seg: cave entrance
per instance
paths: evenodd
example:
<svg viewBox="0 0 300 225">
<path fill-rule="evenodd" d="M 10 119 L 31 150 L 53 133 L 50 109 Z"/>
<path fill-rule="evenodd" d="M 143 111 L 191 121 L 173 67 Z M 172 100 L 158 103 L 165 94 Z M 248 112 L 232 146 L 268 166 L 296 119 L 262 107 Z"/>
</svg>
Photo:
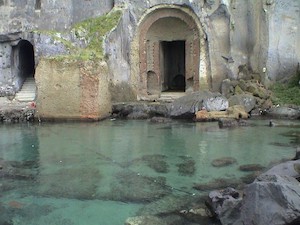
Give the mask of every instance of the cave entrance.
<svg viewBox="0 0 300 225">
<path fill-rule="evenodd" d="M 18 43 L 17 48 L 17 59 L 18 57 L 17 63 L 17 67 L 19 71 L 19 78 L 23 81 L 27 79 L 28 78 L 33 78 L 34 76 L 35 70 L 35 66 L 34 51 L 33 46 L 29 41 L 25 40 L 22 40 Z"/>
<path fill-rule="evenodd" d="M 185 41 L 178 40 L 180 41 L 161 41 L 161 55 L 162 63 L 161 67 L 162 81 L 162 91 L 167 91 L 184 92 L 186 87 L 185 78 Z"/>
</svg>

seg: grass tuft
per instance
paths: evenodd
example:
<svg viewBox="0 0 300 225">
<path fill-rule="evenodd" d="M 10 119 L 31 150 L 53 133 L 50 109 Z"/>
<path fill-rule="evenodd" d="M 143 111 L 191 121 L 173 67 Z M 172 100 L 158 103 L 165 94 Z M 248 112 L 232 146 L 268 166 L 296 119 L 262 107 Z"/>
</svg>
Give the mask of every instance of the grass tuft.
<svg viewBox="0 0 300 225">
<path fill-rule="evenodd" d="M 283 105 L 285 104 L 300 105 L 300 83 L 299 85 L 300 77 L 300 71 L 286 83 L 277 83 L 273 85 L 271 89 L 273 93 L 274 96 L 273 101 L 274 104 L 278 104 Z"/>
</svg>

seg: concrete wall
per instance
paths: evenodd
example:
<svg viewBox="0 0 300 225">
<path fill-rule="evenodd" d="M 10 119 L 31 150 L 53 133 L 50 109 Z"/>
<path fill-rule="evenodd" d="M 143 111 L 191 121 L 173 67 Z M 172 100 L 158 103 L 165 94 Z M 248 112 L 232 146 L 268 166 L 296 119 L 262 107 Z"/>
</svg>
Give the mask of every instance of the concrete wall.
<svg viewBox="0 0 300 225">
<path fill-rule="evenodd" d="M 37 97 L 37 116 L 42 119 L 56 119 L 97 120 L 105 118 L 111 113 L 111 99 L 109 91 L 107 72 L 107 66 L 105 62 L 97 62 L 87 61 L 83 62 L 71 60 L 49 59 L 42 59 L 39 64 L 36 71 Z"/>
</svg>

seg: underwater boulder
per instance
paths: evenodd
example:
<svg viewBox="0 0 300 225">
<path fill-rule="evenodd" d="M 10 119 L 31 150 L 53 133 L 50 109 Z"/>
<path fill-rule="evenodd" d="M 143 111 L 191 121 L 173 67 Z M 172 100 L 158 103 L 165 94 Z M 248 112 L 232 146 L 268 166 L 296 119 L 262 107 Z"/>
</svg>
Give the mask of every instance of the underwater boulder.
<svg viewBox="0 0 300 225">
<path fill-rule="evenodd" d="M 166 179 L 163 177 L 150 177 L 139 174 L 131 171 L 126 170 L 120 172 L 116 174 L 115 179 L 110 185 L 110 191 L 101 195 L 101 198 L 114 201 L 143 203 L 155 201 L 155 200 L 159 199 L 168 194 L 171 193 L 171 189 L 166 183 Z"/>
<path fill-rule="evenodd" d="M 259 164 L 247 164 L 239 166 L 239 170 L 247 172 L 254 171 L 260 171 L 264 169 L 265 167 Z"/>
<path fill-rule="evenodd" d="M 148 216 L 144 216 L 130 217 L 125 221 L 125 225 L 157 225 L 168 225 L 163 220 L 157 217 L 153 216 L 146 215 Z"/>
<path fill-rule="evenodd" d="M 231 157 L 221 157 L 223 158 L 214 159 L 211 163 L 212 166 L 217 167 L 224 167 L 230 165 L 231 165 L 237 162 L 237 160 L 235 158 Z"/>
<path fill-rule="evenodd" d="M 195 183 L 193 186 L 194 189 L 201 191 L 207 191 L 220 189 L 228 187 L 234 187 L 234 188 L 239 186 L 241 182 L 240 180 L 236 179 L 225 179 L 221 178 L 219 179 L 215 179 L 209 182 L 205 183 Z"/>
<path fill-rule="evenodd" d="M 178 171 L 180 175 L 187 176 L 191 176 L 195 174 L 196 170 L 196 165 L 195 167 L 196 162 L 192 159 L 188 158 L 186 158 L 183 162 L 176 165 L 178 167 Z"/>
</svg>

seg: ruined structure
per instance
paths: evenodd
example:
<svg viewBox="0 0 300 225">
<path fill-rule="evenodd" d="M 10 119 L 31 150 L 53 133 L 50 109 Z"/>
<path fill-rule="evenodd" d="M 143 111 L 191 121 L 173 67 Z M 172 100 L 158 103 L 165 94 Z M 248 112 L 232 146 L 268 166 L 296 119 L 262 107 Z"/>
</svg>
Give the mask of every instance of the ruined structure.
<svg viewBox="0 0 300 225">
<path fill-rule="evenodd" d="M 0 0 L 0 96 L 15 95 L 21 88 L 23 83 L 27 77 L 35 77 L 38 90 L 37 95 L 37 105 L 42 117 L 102 118 L 109 112 L 110 101 L 149 100 L 159 100 L 167 92 L 179 92 L 183 94 L 199 90 L 221 91 L 222 80 L 227 79 L 254 78 L 265 84 L 287 79 L 296 73 L 300 59 L 300 2 L 296 0 L 198 0 L 151 0 L 147 1 L 109 0 L 102 1 L 90 0 L 83 1 L 67 0 L 56 1 L 50 0 L 29 0 L 25 1 L 7 0 Z M 104 39 L 103 46 L 95 46 L 104 49 L 104 57 L 93 57 L 91 53 L 87 60 L 79 57 L 74 60 L 59 58 L 57 64 L 53 57 L 73 54 L 69 46 L 76 46 L 84 49 L 91 41 L 91 37 L 87 37 L 85 29 L 70 29 L 77 23 L 85 19 L 101 16 L 114 8 L 121 10 L 122 14 L 116 26 L 106 35 L 98 39 Z M 54 101 L 53 96 L 60 97 Z M 95 65 L 96 70 L 91 69 Z"/>
</svg>

